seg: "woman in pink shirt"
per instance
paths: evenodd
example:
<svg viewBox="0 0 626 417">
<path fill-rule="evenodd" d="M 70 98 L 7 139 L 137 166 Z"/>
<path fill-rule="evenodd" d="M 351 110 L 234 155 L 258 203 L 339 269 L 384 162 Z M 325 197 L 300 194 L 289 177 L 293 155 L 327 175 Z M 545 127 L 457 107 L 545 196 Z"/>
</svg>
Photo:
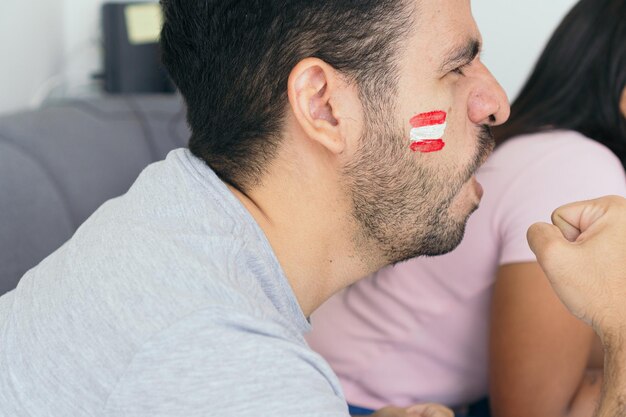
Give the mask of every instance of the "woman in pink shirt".
<svg viewBox="0 0 626 417">
<path fill-rule="evenodd" d="M 486 191 L 480 209 L 469 219 L 464 240 L 456 250 L 442 257 L 416 259 L 382 270 L 336 295 L 312 316 L 313 332 L 308 339 L 312 348 L 324 355 L 341 379 L 348 402 L 363 409 L 352 409 L 355 414 L 390 404 L 401 406 L 422 402 L 439 402 L 465 413 L 468 405 L 489 396 L 494 417 L 591 417 L 600 392 L 602 373 L 602 354 L 589 327 L 571 316 L 553 293 L 526 242 L 526 230 L 535 221 L 549 221 L 552 210 L 568 202 L 613 194 L 626 196 L 626 0 L 581 0 L 561 23 L 540 58 L 535 69 L 512 108 L 510 122 L 495 131 L 498 147 L 477 176 Z M 484 415 L 489 412 L 473 408 L 470 415 Z"/>
</svg>

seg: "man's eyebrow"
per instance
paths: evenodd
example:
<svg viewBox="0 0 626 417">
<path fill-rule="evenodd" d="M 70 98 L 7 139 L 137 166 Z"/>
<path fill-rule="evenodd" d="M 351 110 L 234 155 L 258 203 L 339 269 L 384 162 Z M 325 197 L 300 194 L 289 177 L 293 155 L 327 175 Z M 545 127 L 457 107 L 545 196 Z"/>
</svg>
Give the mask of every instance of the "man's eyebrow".
<svg viewBox="0 0 626 417">
<path fill-rule="evenodd" d="M 446 56 L 440 68 L 441 72 L 452 69 L 465 64 L 472 62 L 481 51 L 481 43 L 478 39 L 472 38 L 465 44 L 459 47 L 452 49 Z"/>
</svg>

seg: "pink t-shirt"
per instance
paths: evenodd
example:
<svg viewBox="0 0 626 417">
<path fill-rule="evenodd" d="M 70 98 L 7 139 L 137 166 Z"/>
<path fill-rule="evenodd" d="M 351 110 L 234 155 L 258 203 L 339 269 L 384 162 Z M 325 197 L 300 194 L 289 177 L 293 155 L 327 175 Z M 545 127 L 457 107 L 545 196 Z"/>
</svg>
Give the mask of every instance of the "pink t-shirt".
<svg viewBox="0 0 626 417">
<path fill-rule="evenodd" d="M 455 406 L 470 403 L 488 394 L 488 320 L 492 287 L 498 267 L 503 264 L 536 261 L 526 241 L 527 228 L 536 221 L 549 221 L 552 210 L 566 203 L 612 194 L 626 196 L 626 178 L 620 161 L 607 148 L 575 132 L 557 131 L 514 138 L 500 146 L 476 176 L 486 190 L 480 209 L 470 218 L 464 239 L 458 249 L 442 257 L 416 259 L 379 271 L 333 297 L 312 315 L 313 331 L 308 338 L 311 347 L 327 359 L 341 380 L 347 399 L 351 404 L 376 409 L 389 404 L 403 406 L 426 401 Z"/>
</svg>

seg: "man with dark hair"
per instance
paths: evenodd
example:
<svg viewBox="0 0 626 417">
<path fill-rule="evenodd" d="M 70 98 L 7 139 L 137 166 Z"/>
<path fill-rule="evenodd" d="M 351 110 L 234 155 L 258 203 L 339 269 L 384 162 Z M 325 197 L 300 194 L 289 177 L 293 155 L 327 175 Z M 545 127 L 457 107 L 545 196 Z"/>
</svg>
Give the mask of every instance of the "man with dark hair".
<svg viewBox="0 0 626 417">
<path fill-rule="evenodd" d="M 462 238 L 466 219 L 478 205 L 483 190 L 472 176 L 494 147 L 489 127 L 506 121 L 510 109 L 503 91 L 479 59 L 481 38 L 471 14 L 469 0 L 282 0 L 163 0 L 165 23 L 162 34 L 163 60 L 186 101 L 191 131 L 190 150 L 178 150 L 145 170 L 127 194 L 104 204 L 64 246 L 24 276 L 18 288 L 0 299 L 0 416 L 192 416 L 196 415 L 251 416 L 346 416 L 347 408 L 339 384 L 327 364 L 307 347 L 302 335 L 309 329 L 308 316 L 332 294 L 385 265 L 421 255 L 437 255 L 452 250 Z M 417 406 L 409 409 L 387 408 L 378 412 L 381 416 L 445 415 L 449 412 L 435 406 Z"/>
</svg>

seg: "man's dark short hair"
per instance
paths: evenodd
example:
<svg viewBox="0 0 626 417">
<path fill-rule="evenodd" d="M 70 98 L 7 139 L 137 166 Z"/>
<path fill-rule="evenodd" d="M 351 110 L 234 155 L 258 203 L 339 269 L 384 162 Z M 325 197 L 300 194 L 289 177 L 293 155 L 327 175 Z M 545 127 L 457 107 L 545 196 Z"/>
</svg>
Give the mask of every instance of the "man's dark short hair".
<svg viewBox="0 0 626 417">
<path fill-rule="evenodd" d="M 161 0 L 165 17 L 161 38 L 163 62 L 187 103 L 188 120 L 192 133 L 189 145 L 191 151 L 206 162 L 224 181 L 242 190 L 258 184 L 272 158 L 276 155 L 288 102 L 287 91 L 288 76 L 297 63 L 308 57 L 319 58 L 341 72 L 348 81 L 356 83 L 362 100 L 375 110 L 394 93 L 397 82 L 396 55 L 400 43 L 413 27 L 414 7 L 407 6 L 406 0 Z"/>
</svg>

